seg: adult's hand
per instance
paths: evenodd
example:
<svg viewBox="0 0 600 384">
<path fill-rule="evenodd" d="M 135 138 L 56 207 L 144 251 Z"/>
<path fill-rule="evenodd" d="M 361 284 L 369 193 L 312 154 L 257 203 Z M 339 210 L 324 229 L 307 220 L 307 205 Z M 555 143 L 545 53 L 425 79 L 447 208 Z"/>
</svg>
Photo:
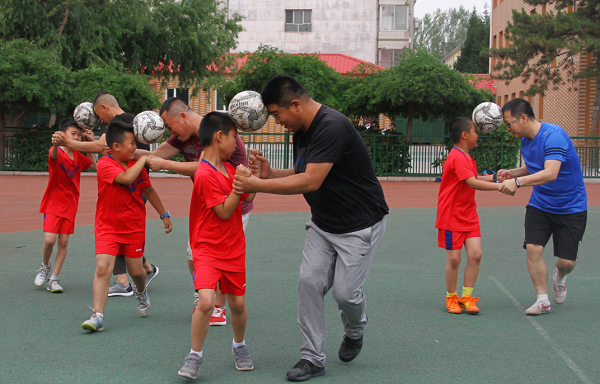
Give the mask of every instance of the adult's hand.
<svg viewBox="0 0 600 384">
<path fill-rule="evenodd" d="M 514 179 L 507 179 L 502 182 L 499 187 L 499 191 L 505 194 L 509 195 L 514 196 L 517 189 L 517 187 L 516 183 Z"/>
<path fill-rule="evenodd" d="M 151 170 L 156 171 L 158 171 L 164 169 L 165 160 L 159 157 L 155 156 L 148 156 L 147 164 Z"/>
<path fill-rule="evenodd" d="M 65 134 L 61 131 L 57 131 L 53 133 L 52 138 L 52 144 L 56 144 L 60 146 L 67 146 L 67 139 Z"/>
<path fill-rule="evenodd" d="M 233 184 L 233 188 L 234 192 L 238 194 L 251 193 L 259 192 L 259 187 L 260 179 L 255 176 L 250 176 L 248 177 L 237 174 L 236 173 Z"/>
<path fill-rule="evenodd" d="M 250 160 L 249 166 L 252 171 L 252 173 L 256 175 L 262 179 L 266 179 L 271 178 L 271 169 L 269 161 L 263 156 L 263 151 L 255 149 L 249 149 L 249 162 Z"/>
</svg>

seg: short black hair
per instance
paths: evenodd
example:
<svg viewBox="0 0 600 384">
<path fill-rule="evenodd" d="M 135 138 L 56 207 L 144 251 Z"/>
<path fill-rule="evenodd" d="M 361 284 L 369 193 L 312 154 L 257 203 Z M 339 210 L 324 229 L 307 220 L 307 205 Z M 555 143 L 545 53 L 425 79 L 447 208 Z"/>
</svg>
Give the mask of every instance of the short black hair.
<svg viewBox="0 0 600 384">
<path fill-rule="evenodd" d="M 59 123 L 58 131 L 65 132 L 70 127 L 74 127 L 83 130 L 76 122 L 73 118 L 63 118 Z"/>
<path fill-rule="evenodd" d="M 295 99 L 300 100 L 304 100 L 310 97 L 305 88 L 294 78 L 288 75 L 277 75 L 272 78 L 269 81 L 262 90 L 261 97 L 265 106 L 275 104 L 281 107 L 289 108 L 291 101 Z"/>
<path fill-rule="evenodd" d="M 466 117 L 459 117 L 452 120 L 449 127 L 449 133 L 451 140 L 455 143 L 460 142 L 461 134 L 464 132 L 470 132 L 472 128 L 472 120 Z"/>
<path fill-rule="evenodd" d="M 125 133 L 129 132 L 133 133 L 133 125 L 126 123 L 122 121 L 114 121 L 116 122 L 111 122 L 107 128 L 106 133 L 106 140 L 108 148 L 112 148 L 114 143 L 122 144 L 125 138 Z"/>
<path fill-rule="evenodd" d="M 161 115 L 166 111 L 168 115 L 174 112 L 179 112 L 183 111 L 186 112 L 192 109 L 186 104 L 184 100 L 178 97 L 170 97 L 163 102 L 159 111 L 159 115 L 163 116 Z"/>
<path fill-rule="evenodd" d="M 516 98 L 507 102 L 502 108 L 502 113 L 509 111 L 514 118 L 520 118 L 523 114 L 527 115 L 529 119 L 535 119 L 535 117 L 532 106 L 528 101 L 521 98 Z"/>
<path fill-rule="evenodd" d="M 199 129 L 199 138 L 203 148 L 207 147 L 211 145 L 214 134 L 221 130 L 227 136 L 231 130 L 237 130 L 227 113 L 214 111 L 205 115 L 202 119 Z"/>
</svg>

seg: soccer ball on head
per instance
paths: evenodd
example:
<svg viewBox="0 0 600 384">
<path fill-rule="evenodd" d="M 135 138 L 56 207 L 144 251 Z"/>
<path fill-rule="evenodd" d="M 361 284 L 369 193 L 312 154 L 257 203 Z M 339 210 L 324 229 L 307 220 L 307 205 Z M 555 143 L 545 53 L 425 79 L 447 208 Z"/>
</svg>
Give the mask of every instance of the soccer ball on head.
<svg viewBox="0 0 600 384">
<path fill-rule="evenodd" d="M 262 100 L 261 95 L 254 91 L 242 91 L 233 97 L 229 104 L 228 113 L 230 118 L 233 122 L 237 129 L 245 132 L 256 131 L 263 127 L 268 118 L 268 111 Z"/>
<path fill-rule="evenodd" d="M 490 133 L 500 128 L 503 123 L 503 114 L 501 108 L 496 104 L 492 102 L 485 102 L 478 105 L 474 110 L 472 115 L 472 119 L 476 126 L 479 130 L 485 133 Z"/>
<path fill-rule="evenodd" d="M 133 121 L 134 133 L 135 137 L 140 143 L 151 144 L 158 142 L 164 135 L 164 122 L 158 113 L 151 111 L 145 111 L 138 114 Z"/>
<path fill-rule="evenodd" d="M 76 107 L 73 114 L 73 117 L 77 124 L 83 129 L 88 129 L 92 130 L 99 124 L 100 120 L 93 110 L 93 104 L 90 102 L 83 102 Z"/>
</svg>

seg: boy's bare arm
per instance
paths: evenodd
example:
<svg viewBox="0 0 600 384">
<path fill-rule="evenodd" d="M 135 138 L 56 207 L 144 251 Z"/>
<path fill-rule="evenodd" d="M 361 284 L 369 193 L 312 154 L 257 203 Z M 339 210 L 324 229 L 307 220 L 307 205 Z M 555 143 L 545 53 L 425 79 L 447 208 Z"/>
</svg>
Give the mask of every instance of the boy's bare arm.
<svg viewBox="0 0 600 384">
<path fill-rule="evenodd" d="M 167 211 L 164 207 L 162 202 L 158 194 L 153 187 L 150 187 L 146 189 L 145 188 L 144 193 L 150 203 L 155 209 L 160 216 L 164 215 Z M 172 223 L 169 217 L 163 217 L 163 223 L 165 227 L 165 233 L 170 233 L 172 230 Z"/>
<path fill-rule="evenodd" d="M 501 188 L 501 184 L 490 182 L 492 181 L 485 181 L 480 179 L 484 177 L 477 178 L 473 177 L 468 178 L 464 181 L 472 188 L 478 190 L 494 190 L 499 191 Z M 494 177 L 492 176 L 487 176 L 490 177 Z"/>
<path fill-rule="evenodd" d="M 135 154 L 136 159 L 144 155 L 148 156 L 152 155 L 164 159 L 169 159 L 175 156 L 180 153 L 180 150 L 169 144 L 165 142 L 160 145 L 153 151 L 144 150 L 140 149 L 136 149 Z"/>
<path fill-rule="evenodd" d="M 59 145 L 64 146 L 82 152 L 102 153 L 106 148 L 106 139 L 104 134 L 100 137 L 98 141 L 88 141 L 84 142 L 67 139 L 63 132 L 57 130 L 52 137 L 53 143 L 55 142 Z"/>
<path fill-rule="evenodd" d="M 91 160 L 91 164 L 89 168 L 90 169 L 95 170 L 96 168 L 96 157 L 94 153 L 89 152 L 85 155 Z"/>
<path fill-rule="evenodd" d="M 53 160 L 57 159 L 58 155 L 58 144 L 56 143 L 54 143 L 51 150 L 50 155 Z"/>
<path fill-rule="evenodd" d="M 232 192 L 225 200 L 225 202 L 213 207 L 216 213 L 221 219 L 226 220 L 230 217 L 237 207 L 240 200 L 241 195 Z"/>
<path fill-rule="evenodd" d="M 134 165 L 130 167 L 125 171 L 119 174 L 115 179 L 116 182 L 123 185 L 129 185 L 133 183 L 142 171 L 146 162 L 148 158 L 147 156 L 142 156 Z"/>
<path fill-rule="evenodd" d="M 243 165 L 241 164 L 237 166 L 236 170 L 236 174 L 242 175 L 243 176 L 248 177 L 252 176 L 253 172 L 250 168 L 247 168 Z M 252 193 L 244 200 L 242 200 L 246 203 L 251 203 L 254 199 L 256 195 L 256 193 Z M 233 189 L 233 193 L 239 194 L 240 196 L 244 193 L 240 193 L 234 190 Z M 260 172 L 257 173 L 260 175 Z"/>
<path fill-rule="evenodd" d="M 256 193 L 252 193 L 244 200 L 242 200 L 246 203 L 251 203 L 254 199 L 256 195 Z"/>
</svg>

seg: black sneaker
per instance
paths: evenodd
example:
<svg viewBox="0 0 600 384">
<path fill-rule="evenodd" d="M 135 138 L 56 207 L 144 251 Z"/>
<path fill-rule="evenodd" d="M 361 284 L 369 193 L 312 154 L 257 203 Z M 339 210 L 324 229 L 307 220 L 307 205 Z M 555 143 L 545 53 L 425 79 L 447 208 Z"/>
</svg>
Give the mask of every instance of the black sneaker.
<svg viewBox="0 0 600 384">
<path fill-rule="evenodd" d="M 319 367 L 307 360 L 301 359 L 292 369 L 288 371 L 286 376 L 289 381 L 304 381 L 308 380 L 312 377 L 316 377 L 325 375 L 326 371 L 324 367 Z"/>
<path fill-rule="evenodd" d="M 339 359 L 343 362 L 349 362 L 356 358 L 360 352 L 362 348 L 363 342 L 363 335 L 358 339 L 353 339 L 345 335 L 339 349 Z"/>
</svg>

